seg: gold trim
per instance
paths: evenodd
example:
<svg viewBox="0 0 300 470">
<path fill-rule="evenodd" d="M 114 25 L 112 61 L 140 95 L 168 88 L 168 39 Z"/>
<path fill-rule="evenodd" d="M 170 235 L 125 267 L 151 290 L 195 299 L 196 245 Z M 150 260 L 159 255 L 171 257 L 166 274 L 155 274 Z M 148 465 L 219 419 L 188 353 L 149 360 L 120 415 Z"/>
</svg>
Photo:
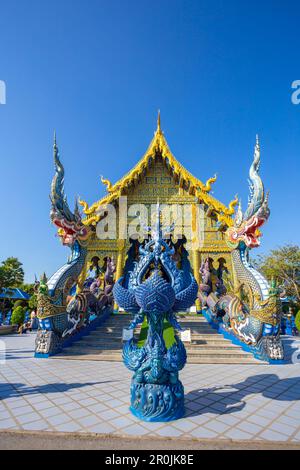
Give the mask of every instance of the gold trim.
<svg viewBox="0 0 300 470">
<path fill-rule="evenodd" d="M 83 207 L 83 212 L 87 217 L 82 221 L 86 225 L 96 224 L 100 217 L 97 212 L 101 206 L 114 202 L 126 191 L 129 185 L 135 183 L 149 165 L 149 160 L 159 154 L 171 170 L 174 177 L 179 179 L 180 184 L 186 183 L 189 187 L 190 194 L 194 194 L 198 201 L 206 204 L 214 210 L 215 210 L 218 221 L 221 222 L 222 227 L 233 226 L 233 221 L 231 217 L 234 213 L 234 208 L 238 201 L 237 197 L 231 201 L 228 207 L 216 199 L 209 193 L 211 186 L 217 179 L 216 175 L 208 179 L 205 184 L 194 176 L 179 163 L 170 150 L 160 125 L 160 113 L 158 117 L 157 128 L 153 138 L 146 152 L 134 168 L 113 185 L 109 180 L 101 178 L 102 182 L 107 186 L 108 194 L 101 199 L 90 206 L 83 200 L 79 200 L 79 204 Z"/>
</svg>

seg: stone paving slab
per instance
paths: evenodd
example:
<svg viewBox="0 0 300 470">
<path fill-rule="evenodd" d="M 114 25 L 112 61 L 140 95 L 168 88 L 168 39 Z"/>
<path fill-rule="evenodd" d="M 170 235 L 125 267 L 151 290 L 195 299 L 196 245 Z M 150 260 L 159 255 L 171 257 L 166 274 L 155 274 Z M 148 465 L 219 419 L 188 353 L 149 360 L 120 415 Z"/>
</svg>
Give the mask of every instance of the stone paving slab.
<svg viewBox="0 0 300 470">
<path fill-rule="evenodd" d="M 277 441 L 295 443 L 300 443 L 300 364 L 276 365 L 230 365 L 188 364 L 182 372 L 180 376 L 185 387 L 186 405 L 186 414 L 184 418 L 170 423 L 147 423 L 137 420 L 129 411 L 130 382 L 131 374 L 120 362 L 69 361 L 61 359 L 33 359 L 34 334 L 22 335 L 14 335 L 3 338 L 7 346 L 6 362 L 0 365 L 0 430 L 14 430 L 88 433 L 89 432 L 128 436 L 211 439 L 258 441 Z M 300 339 L 294 339 L 294 349 L 300 348 Z"/>
</svg>

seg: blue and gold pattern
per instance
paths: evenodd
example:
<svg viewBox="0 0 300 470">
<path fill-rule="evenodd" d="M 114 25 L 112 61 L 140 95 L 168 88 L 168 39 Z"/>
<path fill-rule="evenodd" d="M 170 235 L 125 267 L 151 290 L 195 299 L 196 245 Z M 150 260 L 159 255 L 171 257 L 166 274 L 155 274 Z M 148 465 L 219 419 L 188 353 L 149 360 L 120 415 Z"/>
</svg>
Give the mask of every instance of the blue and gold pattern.
<svg viewBox="0 0 300 470">
<path fill-rule="evenodd" d="M 134 372 L 131 387 L 131 412 L 140 419 L 147 421 L 168 421 L 180 418 L 184 413 L 184 391 L 183 386 L 178 377 L 178 373 L 184 366 L 186 362 L 186 350 L 179 337 L 175 334 L 175 343 L 167 350 L 163 337 L 163 324 L 165 319 L 177 330 L 182 329 L 176 320 L 175 313 L 178 309 L 187 308 L 194 304 L 197 295 L 198 285 L 191 273 L 188 264 L 184 264 L 185 272 L 178 269 L 172 257 L 174 250 L 164 238 L 164 234 L 161 225 L 161 213 L 157 204 L 156 227 L 149 242 L 139 250 L 140 257 L 129 276 L 128 287 L 123 286 L 125 277 L 116 282 L 114 289 L 114 296 L 117 304 L 136 314 L 129 328 L 133 329 L 137 324 L 142 323 L 146 315 L 148 326 L 148 333 L 146 341 L 143 347 L 139 347 L 134 338 L 126 342 L 123 349 L 123 358 L 125 366 Z"/>
</svg>

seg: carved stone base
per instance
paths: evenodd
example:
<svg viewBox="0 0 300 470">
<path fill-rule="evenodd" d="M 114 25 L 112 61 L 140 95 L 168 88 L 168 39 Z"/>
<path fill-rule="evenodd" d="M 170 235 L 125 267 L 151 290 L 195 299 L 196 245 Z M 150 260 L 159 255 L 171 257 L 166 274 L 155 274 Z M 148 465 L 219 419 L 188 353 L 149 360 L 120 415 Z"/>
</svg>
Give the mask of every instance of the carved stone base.
<svg viewBox="0 0 300 470">
<path fill-rule="evenodd" d="M 42 330 L 38 330 L 35 342 L 35 354 L 42 354 L 49 355 L 57 353 L 60 349 L 61 345 L 61 339 L 56 333 L 52 331 Z"/>
<path fill-rule="evenodd" d="M 184 406 L 184 389 L 182 384 L 179 380 L 176 384 L 150 384 L 138 383 L 133 380 L 131 386 L 131 405 L 130 409 L 133 415 L 144 421 L 159 422 L 164 422 L 178 419 L 182 417 L 185 411 Z"/>
<path fill-rule="evenodd" d="M 282 341 L 279 334 L 276 336 L 265 336 L 261 338 L 257 345 L 257 350 L 261 353 L 262 357 L 267 359 L 268 360 L 283 360 L 284 358 L 284 351 Z"/>
</svg>

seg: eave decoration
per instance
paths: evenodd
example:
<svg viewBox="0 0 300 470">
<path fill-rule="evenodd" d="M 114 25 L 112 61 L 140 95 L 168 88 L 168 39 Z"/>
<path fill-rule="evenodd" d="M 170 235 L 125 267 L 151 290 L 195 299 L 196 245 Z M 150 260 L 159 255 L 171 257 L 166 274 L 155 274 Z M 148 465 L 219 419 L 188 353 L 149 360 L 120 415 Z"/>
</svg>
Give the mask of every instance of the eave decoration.
<svg viewBox="0 0 300 470">
<path fill-rule="evenodd" d="M 107 194 L 101 199 L 90 206 L 83 200 L 79 200 L 79 204 L 82 206 L 85 217 L 81 222 L 87 226 L 95 224 L 100 220 L 99 208 L 117 201 L 120 196 L 125 195 L 128 187 L 136 183 L 147 168 L 151 160 L 157 155 L 161 156 L 170 170 L 173 177 L 180 181 L 180 184 L 188 187 L 189 193 L 193 195 L 198 199 L 199 203 L 205 204 L 210 212 L 214 212 L 219 224 L 219 229 L 224 229 L 232 226 L 234 222 L 231 216 L 234 214 L 238 199 L 237 195 L 230 203 L 228 207 L 223 204 L 210 194 L 212 186 L 217 180 L 217 174 L 207 180 L 205 184 L 194 176 L 175 158 L 170 149 L 161 128 L 160 112 L 158 113 L 157 126 L 154 136 L 146 152 L 134 168 L 118 181 L 114 185 L 108 180 L 101 177 L 102 183 L 106 186 Z"/>
</svg>

